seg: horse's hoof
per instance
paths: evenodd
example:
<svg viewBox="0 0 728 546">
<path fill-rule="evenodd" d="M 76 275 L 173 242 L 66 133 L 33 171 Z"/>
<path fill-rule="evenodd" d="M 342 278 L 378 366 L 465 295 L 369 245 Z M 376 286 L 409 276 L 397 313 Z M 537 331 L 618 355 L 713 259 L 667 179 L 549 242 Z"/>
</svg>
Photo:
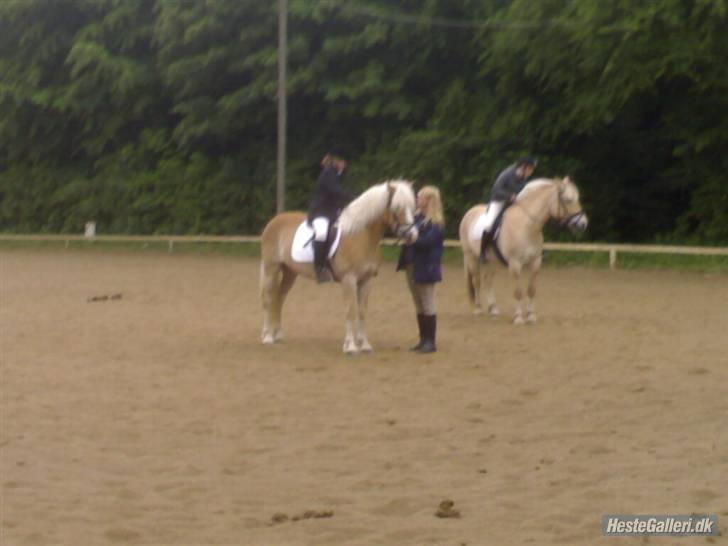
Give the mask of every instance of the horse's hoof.
<svg viewBox="0 0 728 546">
<path fill-rule="evenodd" d="M 499 317 L 501 313 L 499 308 L 495 305 L 491 305 L 488 310 L 490 316 L 493 317 Z"/>
<path fill-rule="evenodd" d="M 364 353 L 370 354 L 374 351 L 372 346 L 369 342 L 365 342 L 360 345 L 360 351 Z"/>
<path fill-rule="evenodd" d="M 537 321 L 537 316 L 534 314 L 528 314 L 526 318 L 526 323 L 529 324 L 535 324 Z"/>
<path fill-rule="evenodd" d="M 359 353 L 359 349 L 357 345 L 352 341 L 346 341 L 343 346 L 343 352 L 348 355 L 354 355 Z"/>
<path fill-rule="evenodd" d="M 264 334 L 262 337 L 262 343 L 267 345 L 271 345 L 275 343 L 275 339 L 273 335 L 271 334 Z"/>
<path fill-rule="evenodd" d="M 524 319 L 521 315 L 517 315 L 519 316 L 514 317 L 513 324 L 518 326 L 526 324 L 525 323 Z"/>
<path fill-rule="evenodd" d="M 477 316 L 483 315 L 484 312 L 482 308 L 480 307 L 476 307 L 477 308 L 474 308 L 473 313 L 476 317 Z"/>
<path fill-rule="evenodd" d="M 274 333 L 273 337 L 274 343 L 280 343 L 284 341 L 284 337 L 282 331 L 279 330 Z"/>
</svg>

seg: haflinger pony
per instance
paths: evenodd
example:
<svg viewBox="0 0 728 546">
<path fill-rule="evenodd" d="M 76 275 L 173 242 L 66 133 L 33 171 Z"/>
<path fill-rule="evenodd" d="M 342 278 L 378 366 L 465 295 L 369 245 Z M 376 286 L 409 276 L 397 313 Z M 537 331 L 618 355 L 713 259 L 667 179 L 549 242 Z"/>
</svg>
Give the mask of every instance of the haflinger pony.
<svg viewBox="0 0 728 546">
<path fill-rule="evenodd" d="M 554 219 L 574 232 L 586 230 L 588 219 L 581 206 L 578 189 L 570 177 L 560 179 L 537 179 L 528 183 L 518 195 L 513 205 L 505 211 L 496 243 L 501 256 L 505 259 L 509 272 L 515 283 L 514 295 L 516 302 L 514 324 L 535 323 L 537 319 L 534 303 L 537 275 L 542 264 L 543 228 L 547 221 Z M 493 279 L 496 269 L 501 263 L 493 248 L 489 249 L 489 263 L 481 264 L 479 255 L 482 234 L 481 219 L 487 205 L 477 205 L 468 210 L 460 223 L 459 232 L 464 258 L 466 285 L 470 301 L 476 315 L 483 312 L 480 299 L 481 279 L 485 283 L 488 311 L 492 317 L 499 315 L 493 287 Z M 525 316 L 522 306 L 523 292 L 521 282 L 524 275 L 528 276 Z"/>
<path fill-rule="evenodd" d="M 345 353 L 354 354 L 360 351 L 369 352 L 373 350 L 367 337 L 365 321 L 371 279 L 376 276 L 381 259 L 379 243 L 389 228 L 399 237 L 414 243 L 418 233 L 414 223 L 415 197 L 411 182 L 404 180 L 392 180 L 371 187 L 348 205 L 341 214 L 337 223 L 341 231 L 341 239 L 337 252 L 330 261 L 336 282 L 341 282 L 347 307 L 345 337 L 343 347 Z M 284 300 L 298 275 L 315 280 L 313 264 L 294 261 L 292 257 L 292 243 L 297 229 L 306 218 L 304 212 L 286 212 L 275 216 L 265 227 L 261 237 L 261 259 L 260 286 L 264 317 L 262 336 L 263 343 L 270 344 L 282 341 L 281 317 Z"/>
</svg>

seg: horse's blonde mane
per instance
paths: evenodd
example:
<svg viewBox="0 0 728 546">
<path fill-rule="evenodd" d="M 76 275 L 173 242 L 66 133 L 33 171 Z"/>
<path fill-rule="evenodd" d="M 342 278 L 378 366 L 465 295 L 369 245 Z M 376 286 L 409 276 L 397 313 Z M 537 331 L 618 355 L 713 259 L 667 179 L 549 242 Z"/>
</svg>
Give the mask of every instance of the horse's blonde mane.
<svg viewBox="0 0 728 546">
<path fill-rule="evenodd" d="M 338 221 L 343 234 L 351 234 L 360 231 L 383 215 L 389 201 L 389 193 L 388 186 L 392 186 L 394 190 L 391 206 L 392 210 L 415 209 L 415 198 L 411 182 L 401 179 L 396 179 L 383 182 L 368 189 L 348 205 L 343 211 Z"/>
<path fill-rule="evenodd" d="M 522 190 L 518 194 L 517 199 L 520 200 L 528 198 L 537 192 L 538 192 L 547 187 L 552 187 L 559 181 L 555 180 L 542 178 L 533 180 L 527 183 Z"/>
<path fill-rule="evenodd" d="M 517 201 L 523 201 L 538 193 L 546 188 L 559 188 L 561 192 L 561 199 L 572 201 L 579 201 L 579 190 L 569 176 L 562 178 L 538 178 L 528 183 L 521 191 L 518 195 Z"/>
</svg>

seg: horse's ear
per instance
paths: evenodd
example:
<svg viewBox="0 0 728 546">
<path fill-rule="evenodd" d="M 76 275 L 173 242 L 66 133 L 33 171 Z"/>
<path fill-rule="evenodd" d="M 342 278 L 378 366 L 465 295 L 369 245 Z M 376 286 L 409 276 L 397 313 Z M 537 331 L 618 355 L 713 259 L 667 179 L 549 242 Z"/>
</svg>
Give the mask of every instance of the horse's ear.
<svg viewBox="0 0 728 546">
<path fill-rule="evenodd" d="M 563 184 L 568 184 L 573 183 L 570 177 L 568 175 L 563 178 Z"/>
</svg>

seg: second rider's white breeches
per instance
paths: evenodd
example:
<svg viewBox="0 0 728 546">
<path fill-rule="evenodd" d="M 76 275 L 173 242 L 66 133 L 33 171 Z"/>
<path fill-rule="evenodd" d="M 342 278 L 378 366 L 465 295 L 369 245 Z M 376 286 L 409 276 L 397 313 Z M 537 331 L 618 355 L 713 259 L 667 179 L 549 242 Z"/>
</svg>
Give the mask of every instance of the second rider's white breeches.
<svg viewBox="0 0 728 546">
<path fill-rule="evenodd" d="M 328 236 L 329 226 L 329 222 L 328 218 L 324 217 L 317 217 L 312 221 L 312 225 L 314 232 L 314 240 L 318 242 L 325 242 Z"/>
<path fill-rule="evenodd" d="M 496 219 L 502 210 L 504 205 L 504 201 L 491 201 L 488 206 L 487 213 L 486 211 L 485 225 L 484 229 L 489 232 L 490 232 Z"/>
</svg>

